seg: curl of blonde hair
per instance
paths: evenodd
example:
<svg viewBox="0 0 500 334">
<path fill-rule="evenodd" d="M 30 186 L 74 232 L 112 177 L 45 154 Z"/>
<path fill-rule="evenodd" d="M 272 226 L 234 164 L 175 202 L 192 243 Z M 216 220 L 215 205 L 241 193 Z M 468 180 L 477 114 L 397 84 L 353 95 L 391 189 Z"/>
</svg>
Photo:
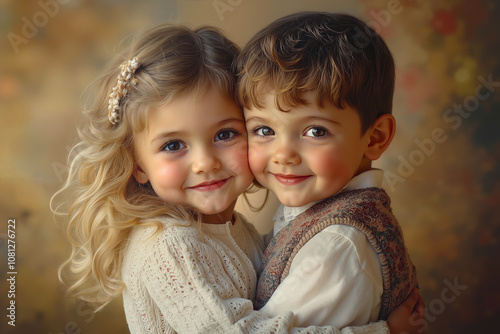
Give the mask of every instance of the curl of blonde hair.
<svg viewBox="0 0 500 334">
<path fill-rule="evenodd" d="M 120 54 L 110 65 L 108 70 L 92 84 L 93 92 L 89 106 L 83 112 L 83 121 L 78 130 L 79 141 L 69 154 L 69 174 L 63 186 L 51 199 L 51 207 L 54 213 L 65 217 L 67 237 L 72 247 L 71 256 L 60 266 L 59 277 L 62 282 L 68 284 L 68 295 L 95 304 L 97 311 L 122 292 L 124 285 L 120 278 L 123 256 L 129 235 L 133 228 L 140 226 L 156 226 L 158 231 L 161 227 L 157 217 L 165 216 L 184 221 L 189 225 L 198 223 L 196 212 L 188 208 L 164 202 L 155 194 L 150 185 L 140 185 L 132 175 L 135 161 L 133 147 L 134 136 L 147 127 L 147 115 L 150 108 L 170 101 L 185 94 L 192 94 L 211 85 L 233 99 L 236 81 L 234 61 L 239 51 L 237 47 L 214 28 L 204 27 L 194 30 L 182 26 L 161 24 L 142 33 L 134 40 L 131 47 Z M 137 56 L 141 64 L 135 73 L 137 83 L 120 102 L 121 122 L 114 126 L 108 119 L 108 98 L 120 70 L 120 63 Z"/>
</svg>

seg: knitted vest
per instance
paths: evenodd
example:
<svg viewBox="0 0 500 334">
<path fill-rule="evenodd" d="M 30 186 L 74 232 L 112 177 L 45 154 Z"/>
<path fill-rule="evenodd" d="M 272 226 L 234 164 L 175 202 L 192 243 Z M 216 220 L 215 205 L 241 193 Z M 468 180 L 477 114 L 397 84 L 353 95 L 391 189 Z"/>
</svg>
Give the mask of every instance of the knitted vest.
<svg viewBox="0 0 500 334">
<path fill-rule="evenodd" d="M 407 298 L 413 288 L 417 287 L 416 271 L 411 261 L 404 243 L 402 232 L 399 225 L 390 208 L 390 199 L 383 189 L 376 188 L 367 188 L 347 192 L 332 196 L 316 204 L 300 215 L 291 223 L 286 226 L 272 239 L 265 252 L 257 287 L 256 309 L 262 309 L 278 286 L 287 276 L 294 257 L 304 244 L 315 235 L 330 225 L 341 224 L 354 227 L 364 234 L 377 254 L 381 267 L 383 282 L 383 293 L 381 297 L 381 309 L 379 315 L 379 319 L 385 320 L 392 311 Z"/>
</svg>

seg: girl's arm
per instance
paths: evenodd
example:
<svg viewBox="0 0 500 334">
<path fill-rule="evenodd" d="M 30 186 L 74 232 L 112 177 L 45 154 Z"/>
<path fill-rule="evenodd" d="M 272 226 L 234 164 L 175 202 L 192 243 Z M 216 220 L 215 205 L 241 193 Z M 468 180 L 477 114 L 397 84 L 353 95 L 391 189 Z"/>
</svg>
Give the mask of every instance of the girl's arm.
<svg viewBox="0 0 500 334">
<path fill-rule="evenodd" d="M 220 254 L 206 243 L 200 241 L 198 236 L 178 236 L 174 233 L 165 233 L 152 248 L 153 252 L 145 261 L 141 275 L 149 293 L 170 326 L 178 333 L 219 333 L 224 332 L 239 333 L 267 333 L 271 332 L 282 333 L 389 333 L 386 321 L 358 327 L 345 328 L 341 331 L 332 327 L 321 327 L 293 328 L 293 312 L 287 312 L 273 318 L 268 318 L 265 314 L 253 310 L 253 306 L 250 300 L 240 297 L 245 293 L 246 289 L 243 282 L 238 281 L 237 271 L 238 267 L 227 254 Z"/>
</svg>

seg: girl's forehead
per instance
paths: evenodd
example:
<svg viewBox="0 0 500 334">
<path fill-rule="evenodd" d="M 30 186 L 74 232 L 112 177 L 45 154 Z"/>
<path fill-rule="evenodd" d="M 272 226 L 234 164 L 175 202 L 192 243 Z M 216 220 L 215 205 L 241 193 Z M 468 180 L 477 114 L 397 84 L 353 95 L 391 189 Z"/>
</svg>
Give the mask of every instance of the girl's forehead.
<svg viewBox="0 0 500 334">
<path fill-rule="evenodd" d="M 210 89 L 196 93 L 184 94 L 168 102 L 149 108 L 147 128 L 150 130 L 159 126 L 172 128 L 179 127 L 194 127 L 203 128 L 212 126 L 217 123 L 232 119 L 237 120 L 243 120 L 243 115 L 242 108 L 236 103 L 235 99 L 227 97 L 226 93 L 220 93 L 218 90 Z"/>
</svg>

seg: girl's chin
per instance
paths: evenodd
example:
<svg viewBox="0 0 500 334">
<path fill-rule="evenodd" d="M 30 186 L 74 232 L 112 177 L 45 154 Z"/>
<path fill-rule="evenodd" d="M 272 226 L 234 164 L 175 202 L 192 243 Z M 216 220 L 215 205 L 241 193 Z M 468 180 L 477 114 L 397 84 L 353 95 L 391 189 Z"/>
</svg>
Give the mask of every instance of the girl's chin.
<svg viewBox="0 0 500 334">
<path fill-rule="evenodd" d="M 232 220 L 233 215 L 234 207 L 233 203 L 229 203 L 228 205 L 223 205 L 214 207 L 206 208 L 200 208 L 199 212 L 203 215 L 203 222 L 211 222 L 224 223 Z"/>
</svg>

